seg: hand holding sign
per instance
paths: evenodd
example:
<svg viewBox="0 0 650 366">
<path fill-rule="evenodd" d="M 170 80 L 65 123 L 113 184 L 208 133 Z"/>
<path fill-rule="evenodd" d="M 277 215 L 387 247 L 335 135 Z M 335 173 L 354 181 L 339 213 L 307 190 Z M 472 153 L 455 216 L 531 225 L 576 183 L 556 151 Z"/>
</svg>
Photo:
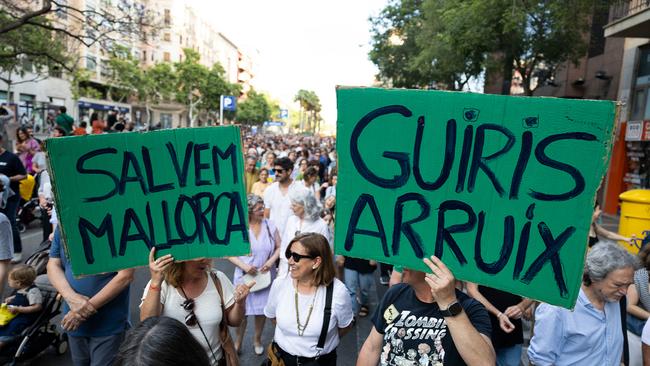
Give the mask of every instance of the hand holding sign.
<svg viewBox="0 0 650 366">
<path fill-rule="evenodd" d="M 255 280 L 245 284 L 238 285 L 235 289 L 234 294 L 235 303 L 240 304 L 244 304 L 246 298 L 250 292 L 250 289 L 256 284 Z"/>
<path fill-rule="evenodd" d="M 456 301 L 455 288 L 455 278 L 451 272 L 441 260 L 434 256 L 431 256 L 431 261 L 427 258 L 423 259 L 424 263 L 431 269 L 432 274 L 426 273 L 425 280 L 431 288 L 431 290 L 434 300 L 437 302 L 440 309 L 447 309 L 450 304 Z"/>
<path fill-rule="evenodd" d="M 149 268 L 151 276 L 151 283 L 154 285 L 159 286 L 162 282 L 164 278 L 164 271 L 168 266 L 174 262 L 174 258 L 169 254 L 168 254 L 157 259 L 153 259 L 155 258 L 156 247 L 153 247 L 150 252 L 149 257 Z"/>
</svg>

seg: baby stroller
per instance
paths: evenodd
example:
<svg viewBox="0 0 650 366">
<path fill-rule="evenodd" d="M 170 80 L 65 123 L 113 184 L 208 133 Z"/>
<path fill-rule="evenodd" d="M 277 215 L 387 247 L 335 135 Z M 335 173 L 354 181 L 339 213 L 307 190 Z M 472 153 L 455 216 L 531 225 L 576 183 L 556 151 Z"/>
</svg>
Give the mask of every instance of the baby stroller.
<svg viewBox="0 0 650 366">
<path fill-rule="evenodd" d="M 31 222 L 37 219 L 42 219 L 43 213 L 40 207 L 38 198 L 32 198 L 27 201 L 21 200 L 21 205 L 19 206 L 16 218 L 16 222 L 19 232 L 23 233 Z"/>
<path fill-rule="evenodd" d="M 14 342 L 7 344 L 0 355 L 0 364 L 5 365 L 11 365 L 31 359 L 35 357 L 45 350 L 51 345 L 53 345 L 57 354 L 62 355 L 67 351 L 68 346 L 67 335 L 60 332 L 52 319 L 61 313 L 62 298 L 50 284 L 45 273 L 45 265 L 47 258 L 43 253 L 49 253 L 51 242 L 45 241 L 40 246 L 38 250 L 26 260 L 26 263 L 35 267 L 37 272 L 38 277 L 36 283 L 43 296 L 43 309 L 39 312 L 37 317 L 32 324 L 21 333 Z"/>
</svg>

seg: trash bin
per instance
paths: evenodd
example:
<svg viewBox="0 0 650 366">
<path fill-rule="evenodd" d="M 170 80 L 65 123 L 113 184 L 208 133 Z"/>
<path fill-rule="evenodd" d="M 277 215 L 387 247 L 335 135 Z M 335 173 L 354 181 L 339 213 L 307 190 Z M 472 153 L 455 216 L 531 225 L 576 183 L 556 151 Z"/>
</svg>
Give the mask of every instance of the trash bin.
<svg viewBox="0 0 650 366">
<path fill-rule="evenodd" d="M 619 195 L 621 203 L 619 227 L 618 231 L 621 235 L 629 237 L 633 235 L 640 239 L 644 238 L 644 231 L 650 230 L 650 190 L 639 189 L 627 191 Z M 630 252 L 634 254 L 638 253 L 639 249 L 636 245 L 623 242 L 618 242 Z"/>
</svg>

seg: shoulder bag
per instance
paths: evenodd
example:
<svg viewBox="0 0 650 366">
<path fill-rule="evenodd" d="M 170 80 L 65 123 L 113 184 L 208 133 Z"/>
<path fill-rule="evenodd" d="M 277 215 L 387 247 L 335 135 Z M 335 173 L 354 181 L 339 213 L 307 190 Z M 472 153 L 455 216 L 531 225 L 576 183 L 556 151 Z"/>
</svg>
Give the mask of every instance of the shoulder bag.
<svg viewBox="0 0 650 366">
<path fill-rule="evenodd" d="M 221 366 L 239 366 L 239 359 L 235 348 L 234 343 L 229 331 L 226 319 L 226 312 L 223 293 L 221 284 L 216 274 L 212 271 L 210 271 L 210 275 L 216 287 L 221 299 L 222 318 L 219 327 L 219 336 L 221 343 L 222 353 L 222 357 L 218 364 Z"/>
</svg>

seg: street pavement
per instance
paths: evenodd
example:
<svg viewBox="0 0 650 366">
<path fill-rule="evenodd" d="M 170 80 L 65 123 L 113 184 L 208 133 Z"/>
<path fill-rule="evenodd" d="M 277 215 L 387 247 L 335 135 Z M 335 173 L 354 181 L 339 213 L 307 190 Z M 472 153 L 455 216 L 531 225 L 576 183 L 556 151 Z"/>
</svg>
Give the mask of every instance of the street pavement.
<svg viewBox="0 0 650 366">
<path fill-rule="evenodd" d="M 376 283 L 370 294 L 370 316 L 363 318 L 359 318 L 353 330 L 343 338 L 337 350 L 338 358 L 337 365 L 344 366 L 355 365 L 358 353 L 372 327 L 370 319 L 377 305 L 378 301 L 388 288 L 380 284 L 378 271 L 375 271 Z M 148 269 L 144 267 L 136 270 L 135 279 L 131 286 L 130 296 L 130 307 L 131 321 L 135 326 L 139 321 L 139 305 L 143 290 L 149 279 Z M 254 355 L 252 338 L 254 321 L 251 319 L 248 323 L 247 329 L 240 358 L 242 366 L 252 365 L 256 366 L 262 363 L 264 356 Z M 60 366 L 72 364 L 69 351 L 59 357 L 51 347 L 29 364 L 37 366 Z M 36 222 L 22 235 L 25 259 L 36 250 L 41 241 L 41 232 Z M 214 266 L 232 278 L 234 267 L 228 260 L 217 259 Z M 602 216 L 602 225 L 609 230 L 616 231 L 618 226 L 618 217 Z M 272 322 L 267 322 L 263 333 L 262 342 L 267 346 L 273 338 L 273 326 Z M 235 329 L 231 329 L 231 335 L 235 337 Z M 60 317 L 53 320 L 58 324 Z"/>
</svg>

